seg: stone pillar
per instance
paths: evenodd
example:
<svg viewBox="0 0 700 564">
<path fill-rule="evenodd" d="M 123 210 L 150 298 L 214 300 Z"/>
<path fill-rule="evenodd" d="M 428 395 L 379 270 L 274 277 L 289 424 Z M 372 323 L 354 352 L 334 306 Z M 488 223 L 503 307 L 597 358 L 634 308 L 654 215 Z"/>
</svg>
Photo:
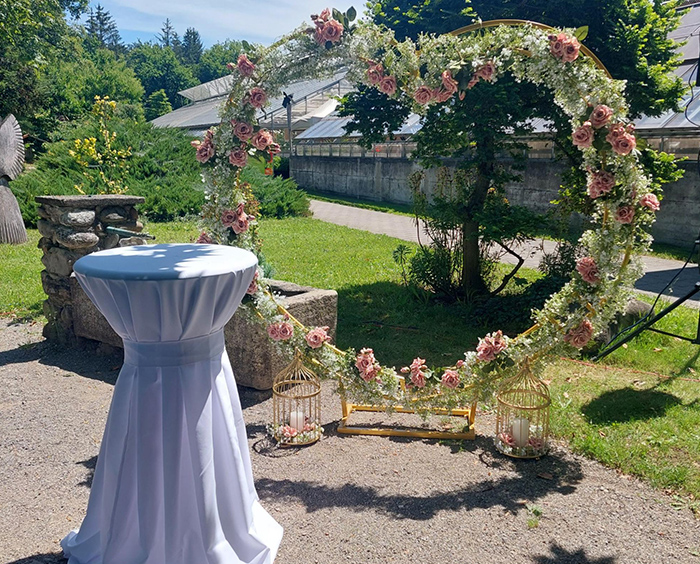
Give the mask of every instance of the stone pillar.
<svg viewBox="0 0 700 564">
<path fill-rule="evenodd" d="M 41 274 L 43 288 L 48 297 L 44 304 L 44 311 L 47 321 L 43 334 L 45 338 L 71 344 L 76 340 L 73 324 L 73 309 L 71 299 L 70 279 L 75 261 L 90 253 L 127 244 L 144 244 L 143 240 L 136 237 L 124 237 L 106 232 L 106 227 L 111 226 L 140 233 L 144 226 L 138 220 L 138 213 L 134 206 L 145 201 L 142 197 L 119 195 L 87 195 L 83 196 L 39 196 L 34 199 L 39 203 L 37 228 L 42 236 L 37 246 L 43 251 L 42 263 L 45 267 Z"/>
</svg>

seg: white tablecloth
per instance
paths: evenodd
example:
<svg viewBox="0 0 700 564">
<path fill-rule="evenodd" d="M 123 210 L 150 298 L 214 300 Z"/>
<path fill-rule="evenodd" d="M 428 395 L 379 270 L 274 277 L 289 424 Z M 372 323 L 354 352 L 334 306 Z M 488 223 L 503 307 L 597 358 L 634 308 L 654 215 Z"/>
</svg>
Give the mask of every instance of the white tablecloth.
<svg viewBox="0 0 700 564">
<path fill-rule="evenodd" d="M 158 245 L 120 248 L 92 254 L 77 261 L 74 267 L 79 283 L 124 341 L 125 361 L 117 381 L 94 476 L 86 517 L 79 530 L 73 531 L 60 542 L 70 564 L 272 564 L 282 537 L 282 527 L 260 506 L 253 481 L 245 426 L 233 373 L 224 346 L 223 327 L 236 310 L 253 277 L 257 262 L 253 254 L 236 248 L 210 245 Z"/>
</svg>

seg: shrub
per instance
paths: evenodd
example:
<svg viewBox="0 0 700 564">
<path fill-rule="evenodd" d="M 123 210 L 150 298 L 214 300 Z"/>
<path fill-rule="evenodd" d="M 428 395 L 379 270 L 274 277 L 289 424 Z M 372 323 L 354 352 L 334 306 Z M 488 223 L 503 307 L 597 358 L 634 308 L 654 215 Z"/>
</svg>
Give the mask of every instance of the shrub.
<svg viewBox="0 0 700 564">
<path fill-rule="evenodd" d="M 298 188 L 295 180 L 282 178 L 281 176 L 268 176 L 263 173 L 265 164 L 261 161 L 248 161 L 251 163 L 242 171 L 242 179 L 251 184 L 253 193 L 260 204 L 260 216 L 279 218 L 309 215 L 309 200 L 305 193 Z"/>
</svg>

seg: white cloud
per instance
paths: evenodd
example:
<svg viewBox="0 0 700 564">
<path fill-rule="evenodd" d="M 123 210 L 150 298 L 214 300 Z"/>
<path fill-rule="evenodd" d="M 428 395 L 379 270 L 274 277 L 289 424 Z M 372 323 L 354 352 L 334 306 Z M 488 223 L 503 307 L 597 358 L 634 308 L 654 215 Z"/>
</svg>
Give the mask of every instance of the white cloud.
<svg viewBox="0 0 700 564">
<path fill-rule="evenodd" d="M 330 5 L 329 0 L 276 0 L 269 2 L 257 0 L 205 0 L 199 3 L 180 0 L 101 0 L 100 4 L 113 15 L 119 29 L 126 29 L 153 35 L 158 33 L 163 22 L 168 17 L 175 29 L 182 35 L 187 27 L 195 27 L 208 45 L 226 39 L 246 39 L 267 43 L 292 30 L 303 22 L 310 22 L 310 14 L 319 12 Z M 342 4 L 334 6 L 343 12 L 353 4 L 352 0 L 343 0 Z M 360 12 L 363 8 L 364 0 L 358 0 L 355 7 Z"/>
</svg>

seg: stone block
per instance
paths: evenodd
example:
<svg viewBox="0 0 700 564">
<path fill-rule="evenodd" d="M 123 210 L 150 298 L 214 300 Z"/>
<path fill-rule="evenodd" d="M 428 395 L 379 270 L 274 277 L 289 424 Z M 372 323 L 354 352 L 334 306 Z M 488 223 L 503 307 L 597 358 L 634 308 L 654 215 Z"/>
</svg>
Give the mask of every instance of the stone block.
<svg viewBox="0 0 700 564">
<path fill-rule="evenodd" d="M 49 221 L 44 219 L 39 219 L 37 222 L 37 228 L 40 234 L 44 237 L 49 239 L 53 238 L 55 232 L 55 228 L 53 224 Z"/>
<path fill-rule="evenodd" d="M 255 320 L 250 320 L 243 311 L 238 311 L 225 327 L 226 348 L 233 367 L 237 382 L 242 385 L 264 390 L 270 389 L 275 375 L 288 364 L 290 360 L 282 356 L 273 342 L 269 340 L 265 328 Z M 308 326 L 328 326 L 331 336 L 335 335 L 337 323 L 337 292 L 317 289 L 280 281 L 271 281 L 273 290 L 283 295 L 282 302 L 292 315 Z M 92 303 L 82 289 L 73 275 L 70 282 L 73 307 L 73 328 L 77 336 L 99 341 L 114 346 L 123 347 L 122 340 L 113 330 L 102 315 Z"/>
<path fill-rule="evenodd" d="M 99 245 L 100 249 L 110 249 L 118 246 L 120 240 L 120 236 L 116 234 L 112 233 L 108 233 L 106 234 L 100 235 L 100 241 Z"/>
<path fill-rule="evenodd" d="M 42 262 L 47 270 L 52 274 L 68 278 L 73 271 L 73 265 L 80 256 L 68 250 L 57 247 L 54 247 L 49 249 L 42 257 Z"/>
<path fill-rule="evenodd" d="M 96 214 L 94 210 L 75 210 L 73 211 L 67 211 L 61 214 L 59 218 L 59 223 L 67 227 L 70 227 L 76 229 L 87 229 L 92 227 L 95 221 Z"/>
<path fill-rule="evenodd" d="M 88 249 L 96 246 L 99 242 L 99 238 L 96 234 L 91 232 L 75 231 L 66 227 L 56 227 L 54 238 L 57 243 L 69 249 Z"/>
<path fill-rule="evenodd" d="M 45 270 L 41 272 L 42 287 L 44 291 L 50 298 L 53 304 L 66 305 L 70 303 L 72 298 L 70 288 L 67 282 L 67 279 L 53 276 L 47 271 Z"/>
<path fill-rule="evenodd" d="M 103 223 L 112 224 L 122 223 L 129 220 L 128 213 L 124 207 L 118 206 L 110 206 L 105 208 L 100 212 L 99 217 Z"/>
</svg>

